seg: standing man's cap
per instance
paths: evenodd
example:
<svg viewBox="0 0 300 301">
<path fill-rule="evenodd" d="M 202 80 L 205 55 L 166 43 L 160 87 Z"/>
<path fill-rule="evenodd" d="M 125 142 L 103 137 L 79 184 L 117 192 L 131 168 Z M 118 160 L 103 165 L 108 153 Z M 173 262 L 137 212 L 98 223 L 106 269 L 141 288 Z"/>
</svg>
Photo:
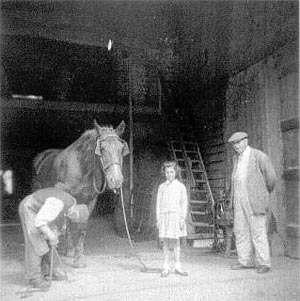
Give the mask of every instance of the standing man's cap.
<svg viewBox="0 0 300 301">
<path fill-rule="evenodd" d="M 235 133 L 231 135 L 231 136 L 228 140 L 229 143 L 235 143 L 240 141 L 246 138 L 248 138 L 248 134 L 244 132 L 235 132 Z"/>
</svg>

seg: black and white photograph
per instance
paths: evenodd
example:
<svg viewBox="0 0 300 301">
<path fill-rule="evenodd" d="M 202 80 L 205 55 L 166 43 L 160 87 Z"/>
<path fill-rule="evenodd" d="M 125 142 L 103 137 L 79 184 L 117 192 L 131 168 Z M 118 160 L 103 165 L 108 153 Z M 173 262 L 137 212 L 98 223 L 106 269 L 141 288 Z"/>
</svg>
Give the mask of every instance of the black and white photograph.
<svg viewBox="0 0 300 301">
<path fill-rule="evenodd" d="M 299 112 L 299 1 L 295 0 L 1 0 L 0 173 L 1 178 L 0 219 L 0 301 L 61 301 L 300 301 Z"/>
</svg>

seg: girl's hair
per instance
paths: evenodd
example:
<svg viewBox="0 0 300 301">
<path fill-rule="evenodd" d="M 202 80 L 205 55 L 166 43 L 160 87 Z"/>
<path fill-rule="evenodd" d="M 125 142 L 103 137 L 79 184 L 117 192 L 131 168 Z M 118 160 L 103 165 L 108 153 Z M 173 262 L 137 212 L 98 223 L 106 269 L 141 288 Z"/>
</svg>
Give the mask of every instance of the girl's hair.
<svg viewBox="0 0 300 301">
<path fill-rule="evenodd" d="M 171 168 L 170 167 L 174 168 L 175 172 L 175 177 L 179 180 L 181 181 L 181 169 L 178 164 L 174 161 L 165 161 L 162 166 L 161 171 L 162 175 L 163 173 L 164 175 L 166 167 L 167 168 Z"/>
</svg>

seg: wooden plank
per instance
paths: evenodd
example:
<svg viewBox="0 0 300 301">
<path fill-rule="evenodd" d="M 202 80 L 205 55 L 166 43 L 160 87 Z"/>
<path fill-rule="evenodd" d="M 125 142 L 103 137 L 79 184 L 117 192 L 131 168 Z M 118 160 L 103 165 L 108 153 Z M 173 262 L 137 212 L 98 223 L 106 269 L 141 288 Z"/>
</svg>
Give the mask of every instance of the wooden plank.
<svg viewBox="0 0 300 301">
<path fill-rule="evenodd" d="M 221 146 L 216 146 L 206 147 L 205 150 L 205 156 L 212 155 L 210 154 L 215 154 L 224 153 L 225 151 L 225 145 L 219 145 Z"/>
<path fill-rule="evenodd" d="M 295 128 L 284 132 L 282 132 L 283 152 L 283 159 L 284 167 L 287 168 L 294 168 L 299 166 L 299 128 Z"/>
<path fill-rule="evenodd" d="M 299 169 L 298 167 L 296 168 L 292 168 L 284 169 L 283 172 L 283 178 L 286 180 L 299 180 Z"/>
<path fill-rule="evenodd" d="M 225 186 L 224 182 L 225 184 L 225 178 L 221 178 L 223 179 L 215 180 L 211 180 L 210 182 L 210 186 L 213 188 L 223 187 Z"/>
<path fill-rule="evenodd" d="M 201 239 L 205 239 L 210 240 L 208 239 L 213 239 L 214 235 L 213 233 L 188 233 L 187 238 L 189 239 L 196 240 Z"/>
<path fill-rule="evenodd" d="M 38 99 L 27 99 L 19 98 L 7 100 L 2 98 L 1 101 L 1 105 L 2 109 L 12 109 L 10 110 L 19 109 L 39 110 L 52 111 L 65 111 L 86 112 L 109 113 L 115 113 L 126 114 L 128 111 L 128 105 L 118 105 L 102 103 L 92 103 L 70 102 L 66 102 L 50 101 Z M 157 114 L 158 110 L 148 107 L 136 106 L 136 104 L 133 108 L 133 113 L 138 114 Z"/>
<path fill-rule="evenodd" d="M 300 122 L 299 117 L 297 117 L 293 118 L 284 120 L 282 120 L 280 124 L 281 126 L 281 130 L 282 132 L 286 132 L 286 131 L 294 129 L 299 128 L 299 124 Z"/>
<path fill-rule="evenodd" d="M 190 213 L 193 215 L 197 215 L 204 216 L 208 214 L 204 211 L 205 212 L 197 211 L 191 211 Z"/>
<path fill-rule="evenodd" d="M 193 226 L 200 227 L 214 228 L 213 227 L 213 225 L 208 223 L 200 222 L 192 222 Z"/>
</svg>

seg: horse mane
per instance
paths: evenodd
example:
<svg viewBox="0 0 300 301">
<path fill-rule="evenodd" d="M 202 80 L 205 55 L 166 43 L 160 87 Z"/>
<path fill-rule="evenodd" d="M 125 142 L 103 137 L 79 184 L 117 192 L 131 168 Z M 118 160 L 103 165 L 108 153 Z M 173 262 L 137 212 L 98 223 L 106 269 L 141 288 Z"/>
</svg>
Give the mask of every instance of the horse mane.
<svg viewBox="0 0 300 301">
<path fill-rule="evenodd" d="M 96 129 L 89 129 L 91 130 L 86 130 L 81 136 L 65 149 L 66 152 L 73 150 L 84 153 L 85 154 L 91 151 L 91 148 L 94 153 L 97 137 L 98 139 L 98 134 Z M 118 136 L 115 131 L 115 129 L 111 126 L 113 125 L 105 125 L 100 127 L 102 131 L 100 139 L 104 138 L 107 136 Z"/>
<path fill-rule="evenodd" d="M 80 184 L 74 187 L 74 194 L 76 194 L 75 190 L 84 194 L 96 193 L 93 185 L 93 177 L 101 178 L 105 181 L 104 175 L 100 172 L 95 172 L 102 170 L 102 166 L 100 166 L 100 161 L 96 159 L 95 150 L 96 146 L 96 142 L 98 138 L 98 133 L 96 129 L 87 130 L 76 140 L 61 152 L 58 156 L 58 162 L 62 169 L 69 168 L 65 164 L 70 158 L 72 156 L 76 156 L 76 159 L 80 166 Z M 107 136 L 117 136 L 117 135 L 113 127 L 111 126 L 101 126 L 101 138 L 105 138 Z"/>
</svg>

